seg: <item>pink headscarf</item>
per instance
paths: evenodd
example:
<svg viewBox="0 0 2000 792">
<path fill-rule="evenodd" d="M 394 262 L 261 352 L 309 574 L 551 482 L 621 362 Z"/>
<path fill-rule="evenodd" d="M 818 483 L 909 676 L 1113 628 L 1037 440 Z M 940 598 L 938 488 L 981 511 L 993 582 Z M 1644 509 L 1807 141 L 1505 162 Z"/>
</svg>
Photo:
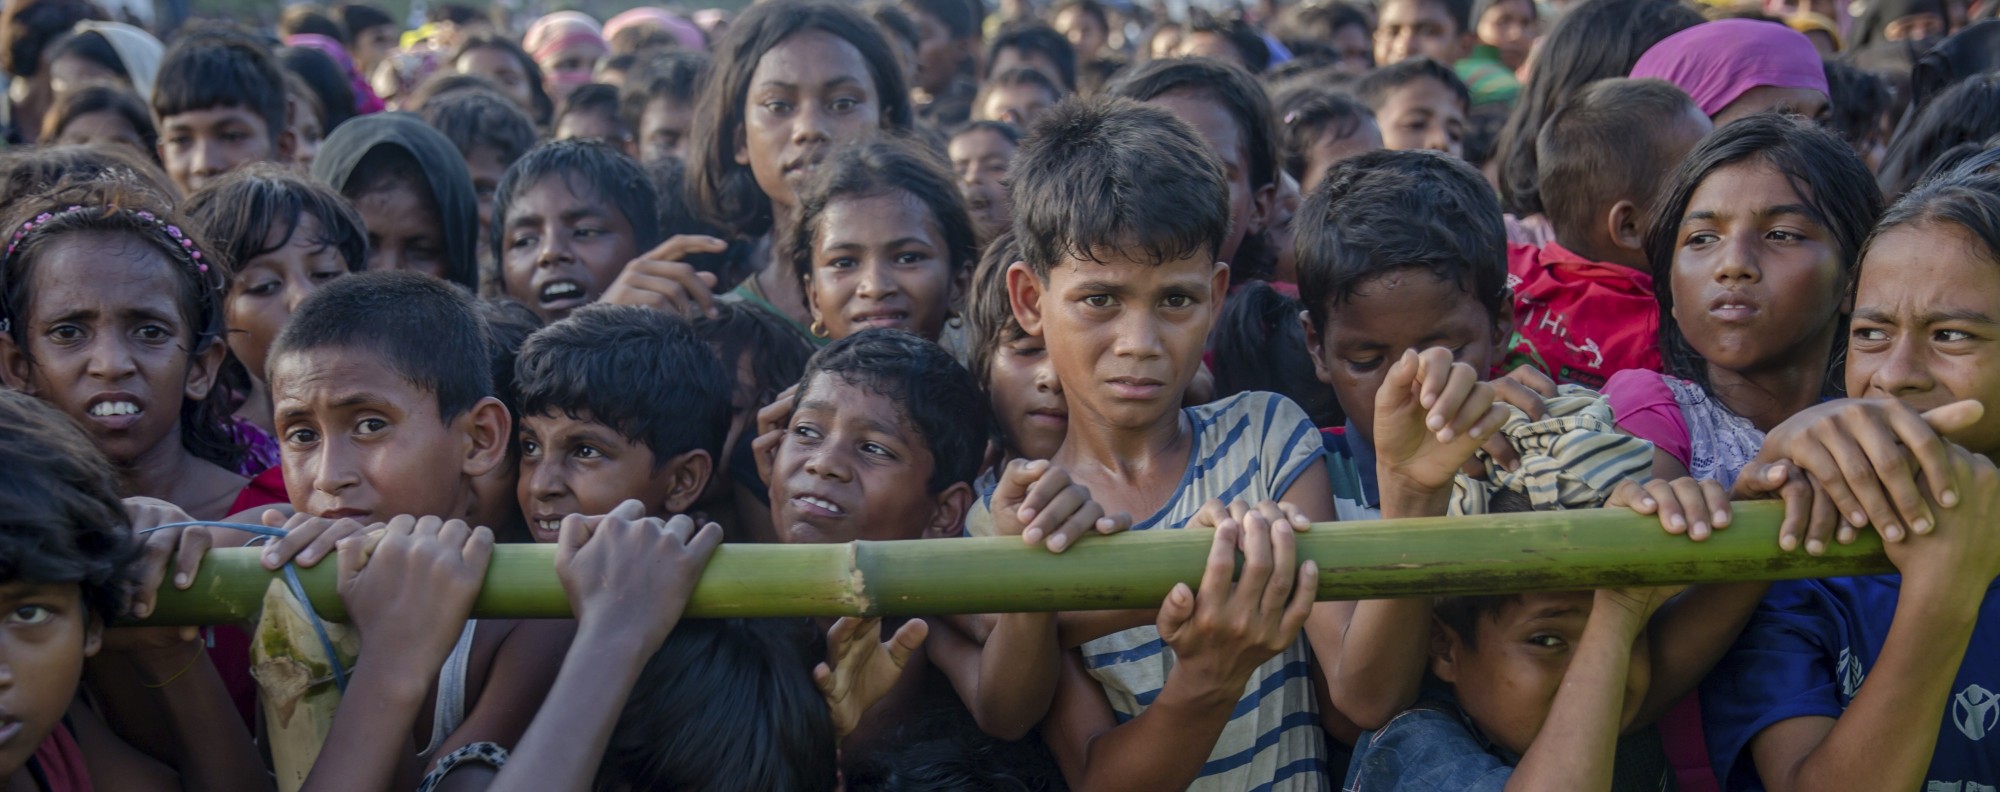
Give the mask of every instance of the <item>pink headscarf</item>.
<svg viewBox="0 0 2000 792">
<path fill-rule="evenodd" d="M 366 115 L 382 111 L 386 108 L 383 101 L 375 92 L 367 79 L 360 72 L 345 47 L 336 40 L 319 34 L 295 34 L 285 38 L 288 46 L 317 50 L 327 55 L 342 71 L 348 79 L 355 98 L 354 115 Z"/>
<path fill-rule="evenodd" d="M 1825 93 L 1829 92 L 1820 57 L 1808 37 L 1782 24 L 1744 19 L 1726 19 L 1699 24 L 1661 40 L 1639 58 L 1629 77 L 1665 79 L 1685 91 L 1706 115 L 1714 115 L 1752 88 L 1767 86 L 1810 89 Z"/>
<path fill-rule="evenodd" d="M 706 38 L 699 28 L 679 15 L 656 7 L 637 7 L 612 17 L 604 26 L 603 35 L 608 40 L 625 28 L 643 25 L 658 27 L 671 35 L 682 48 L 694 51 L 707 50 Z"/>
<path fill-rule="evenodd" d="M 596 20 L 585 14 L 574 11 L 560 11 L 543 16 L 530 25 L 522 41 L 522 46 L 539 65 L 564 49 L 578 43 L 593 43 L 601 50 L 608 49 L 602 28 Z"/>
</svg>

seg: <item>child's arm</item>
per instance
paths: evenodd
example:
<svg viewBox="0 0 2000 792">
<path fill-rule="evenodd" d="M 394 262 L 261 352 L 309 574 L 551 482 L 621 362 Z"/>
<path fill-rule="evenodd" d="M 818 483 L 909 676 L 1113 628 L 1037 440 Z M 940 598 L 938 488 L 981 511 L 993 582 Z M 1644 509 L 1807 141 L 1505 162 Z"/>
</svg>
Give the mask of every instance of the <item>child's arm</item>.
<svg viewBox="0 0 2000 792">
<path fill-rule="evenodd" d="M 107 723 L 144 724 L 144 736 L 164 736 L 162 743 L 149 746 L 177 772 L 187 789 L 270 789 L 274 784 L 242 719 L 208 655 L 197 628 L 122 628 L 105 630 L 103 651 L 88 662 L 86 678 Z"/>
<path fill-rule="evenodd" d="M 1496 403 L 1495 392 L 1470 366 L 1454 362 L 1450 350 L 1436 348 L 1408 352 L 1390 368 L 1376 396 L 1375 441 L 1384 519 L 1445 515 L 1455 474 L 1508 419 L 1505 407 Z M 1426 597 L 1321 605 L 1306 631 L 1326 672 L 1331 700 L 1339 711 L 1364 729 L 1377 729 L 1416 701 L 1429 654 L 1428 630 L 1411 627 L 1430 623 L 1431 603 Z"/>
<path fill-rule="evenodd" d="M 555 569 L 577 614 L 577 633 L 548 697 L 488 790 L 582 789 L 590 786 L 627 698 L 645 665 L 673 630 L 702 571 L 723 536 L 720 527 L 712 523 L 698 529 L 684 516 L 668 521 L 643 518 L 643 505 L 629 500 L 604 518 L 567 517 L 562 526 Z"/>
<path fill-rule="evenodd" d="M 339 590 L 354 626 L 360 631 L 365 659 L 357 664 L 320 755 L 301 789 L 313 791 L 342 789 L 378 790 L 415 782 L 397 777 L 411 754 L 411 728 L 421 711 L 431 684 L 463 629 L 492 552 L 492 534 L 485 528 L 468 528 L 462 521 L 402 516 L 391 520 L 380 533 L 346 539 L 338 545 Z"/>
<path fill-rule="evenodd" d="M 1596 591 L 1591 614 L 1542 727 L 1508 779 L 1507 790 L 1609 789 L 1633 644 L 1655 609 L 1675 593 L 1670 589 Z"/>
<path fill-rule="evenodd" d="M 1800 717 L 1780 721 L 1758 732 L 1749 743 L 1751 756 L 1765 787 L 1773 792 L 1796 790 L 1857 790 L 1912 789 L 1922 787 L 1954 685 L 1989 585 L 2000 572 L 2000 531 L 1993 530 L 1992 516 L 2000 513 L 2000 472 L 1991 460 L 1949 445 L 1945 464 L 1954 472 L 1944 485 L 1962 496 L 1956 508 L 1929 503 L 1940 522 L 1931 534 L 1885 543 L 1885 550 L 1902 575 L 1899 598 L 1883 648 L 1858 691 L 1838 718 Z"/>
<path fill-rule="evenodd" d="M 1311 609 L 1318 572 L 1311 560 L 1296 566 L 1293 535 L 1288 526 L 1267 524 L 1261 514 L 1251 514 L 1240 531 L 1232 527 L 1217 529 L 1198 592 L 1178 583 L 1162 604 L 1158 621 L 1160 635 L 1177 657 L 1157 698 L 1135 718 L 1118 725 L 1098 685 L 1071 658 L 1046 730 L 1071 789 L 1085 792 L 1109 789 L 1155 790 L 1184 788 L 1197 779 L 1256 668 L 1292 644 Z M 1236 551 L 1240 542 L 1244 557 L 1240 578 L 1236 573 Z"/>
<path fill-rule="evenodd" d="M 728 243 L 716 238 L 697 235 L 677 235 L 666 240 L 653 249 L 627 264 L 601 298 L 606 303 L 651 307 L 693 319 L 704 316 L 715 318 L 713 289 L 717 283 L 713 274 L 699 271 L 684 261 L 689 255 L 727 251 Z"/>
</svg>

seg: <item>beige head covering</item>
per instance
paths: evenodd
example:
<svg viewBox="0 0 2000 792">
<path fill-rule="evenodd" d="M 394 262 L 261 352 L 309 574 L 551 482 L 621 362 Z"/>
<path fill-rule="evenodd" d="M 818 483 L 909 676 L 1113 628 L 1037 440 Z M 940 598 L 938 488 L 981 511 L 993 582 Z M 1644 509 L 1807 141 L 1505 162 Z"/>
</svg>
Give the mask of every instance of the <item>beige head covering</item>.
<svg viewBox="0 0 2000 792">
<path fill-rule="evenodd" d="M 105 38 L 122 62 L 137 94 L 144 101 L 150 103 L 150 98 L 164 54 L 164 46 L 159 40 L 141 28 L 118 22 L 82 21 L 75 26 L 74 33 L 93 32 Z"/>
</svg>

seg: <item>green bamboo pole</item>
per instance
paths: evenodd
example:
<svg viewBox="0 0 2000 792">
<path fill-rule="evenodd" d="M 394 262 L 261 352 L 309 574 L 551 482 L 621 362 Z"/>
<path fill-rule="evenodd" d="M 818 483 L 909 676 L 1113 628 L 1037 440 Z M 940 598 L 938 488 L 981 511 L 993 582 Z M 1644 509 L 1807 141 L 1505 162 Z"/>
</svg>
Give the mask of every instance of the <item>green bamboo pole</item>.
<svg viewBox="0 0 2000 792">
<path fill-rule="evenodd" d="M 1319 599 L 1330 600 L 1824 577 L 1892 572 L 1872 531 L 1852 546 L 1833 546 L 1822 557 L 1778 550 L 1777 533 L 1783 507 L 1774 502 L 1737 504 L 1734 525 L 1701 543 L 1663 534 L 1656 519 L 1612 509 L 1318 525 L 1299 537 L 1300 556 L 1320 562 Z M 1087 539 L 1060 556 L 1025 546 L 1015 537 L 812 545 L 726 545 L 718 550 L 693 594 L 686 613 L 698 617 L 918 615 L 1155 607 L 1174 582 L 1199 582 L 1211 535 L 1201 531 L 1161 530 Z M 256 549 L 212 550 L 189 591 L 162 590 L 151 624 L 200 624 L 251 621 L 272 575 L 260 567 Z M 507 545 L 497 548 L 474 614 L 481 617 L 554 618 L 571 614 L 553 568 L 554 546 Z M 314 606 L 323 617 L 339 621 L 346 615 L 335 590 L 335 565 L 331 559 L 299 574 Z"/>
</svg>

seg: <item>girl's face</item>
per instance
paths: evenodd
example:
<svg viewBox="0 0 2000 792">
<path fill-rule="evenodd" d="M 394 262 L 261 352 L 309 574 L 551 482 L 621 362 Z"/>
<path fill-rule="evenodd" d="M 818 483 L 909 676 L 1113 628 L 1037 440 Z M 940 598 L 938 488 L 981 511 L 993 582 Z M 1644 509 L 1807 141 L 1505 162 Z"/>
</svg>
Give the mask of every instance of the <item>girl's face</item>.
<svg viewBox="0 0 2000 792">
<path fill-rule="evenodd" d="M 121 115 L 107 110 L 76 115 L 61 130 L 55 144 L 62 145 L 114 144 L 125 146 L 150 158 L 153 154 L 136 128 Z"/>
<path fill-rule="evenodd" d="M 1871 245 L 1859 274 L 1847 356 L 1846 381 L 1850 396 L 1899 399 L 1922 411 L 1965 399 L 1979 400 L 1989 408 L 1977 425 L 1953 438 L 1975 452 L 1991 456 L 2000 452 L 2000 266 L 1982 242 L 1957 224 L 1935 222 L 1901 226 L 1882 233 Z"/>
<path fill-rule="evenodd" d="M 445 277 L 448 258 L 440 213 L 420 174 L 409 174 L 407 178 L 391 179 L 368 191 L 352 197 L 352 204 L 364 221 L 369 240 L 368 270 L 409 270 L 441 278 Z"/>
<path fill-rule="evenodd" d="M 323 122 L 309 101 L 295 100 L 289 103 L 292 120 L 292 130 L 297 141 L 293 161 L 302 169 L 309 170 L 325 137 Z"/>
<path fill-rule="evenodd" d="M 826 155 L 837 147 L 872 137 L 881 127 L 881 103 L 869 65 L 855 46 L 832 33 L 811 29 L 785 39 L 763 54 L 751 77 L 744 108 L 744 125 L 734 161 L 750 167 L 760 189 L 768 196 L 780 217 L 797 205 L 796 192 Z"/>
<path fill-rule="evenodd" d="M 835 340 L 866 329 L 882 327 L 905 330 L 930 340 L 938 339 L 959 290 L 943 236 L 926 204 L 906 192 L 883 196 L 835 198 L 820 215 L 814 239 L 812 269 L 805 284 L 812 316 Z"/>
<path fill-rule="evenodd" d="M 973 220 L 985 238 L 990 238 L 1009 228 L 1012 222 L 1007 190 L 1003 180 L 1007 169 L 1018 147 L 1000 133 L 989 130 L 975 130 L 952 138 L 948 146 L 950 163 Z"/>
<path fill-rule="evenodd" d="M 1753 371 L 1825 353 L 1841 309 L 1844 280 L 1842 254 L 1831 232 L 1818 223 L 1784 174 L 1763 162 L 1744 162 L 1716 169 L 1695 189 L 1678 229 L 1671 273 L 1673 316 L 1686 340 L 1714 367 L 1737 372 Z"/>
<path fill-rule="evenodd" d="M 534 110 L 533 93 L 526 70 L 518 59 L 510 52 L 500 48 L 484 47 L 466 52 L 455 62 L 457 73 L 481 76 L 493 81 L 503 92 L 532 114 Z"/>
<path fill-rule="evenodd" d="M 206 398 L 224 356 L 224 345 L 212 343 L 199 352 L 192 349 L 197 330 L 191 327 L 180 300 L 188 286 L 173 268 L 179 266 L 151 245 L 120 233 L 71 234 L 44 246 L 29 275 L 29 302 L 19 335 L 26 340 L 18 347 L 9 335 L 0 345 L 5 357 L 6 384 L 57 406 L 87 431 L 98 448 L 116 464 L 130 464 L 162 448 L 177 447 L 183 401 Z"/>
<path fill-rule="evenodd" d="M 559 103 L 576 87 L 589 83 L 597 63 L 605 54 L 604 48 L 592 42 L 578 42 L 555 52 L 539 65 L 545 75 L 545 86 L 552 99 Z"/>
<path fill-rule="evenodd" d="M 507 294 L 534 310 L 546 323 L 561 319 L 572 311 L 597 300 L 639 252 L 631 224 L 622 209 L 587 189 L 583 196 L 573 192 L 568 179 L 553 174 L 535 182 L 514 197 L 503 220 L 503 275 Z"/>
<path fill-rule="evenodd" d="M 1003 425 L 1010 452 L 1024 459 L 1051 459 L 1061 446 L 1067 429 L 1067 406 L 1062 387 L 1040 337 L 1024 336 L 1001 345 L 993 354 L 988 373 L 988 388 L 994 410 Z"/>
<path fill-rule="evenodd" d="M 83 603 L 79 584 L 34 583 L 16 578 L 0 584 L 0 667 L 8 670 L 10 684 L 0 688 L 0 711 L 6 711 L 17 728 L 0 745 L 0 772 L 11 774 L 32 758 L 48 734 L 61 724 L 79 684 L 85 661 L 100 649 L 101 621 L 92 617 Z"/>
<path fill-rule="evenodd" d="M 1476 31 L 1481 42 L 1499 49 L 1504 63 L 1511 68 L 1517 68 L 1525 61 L 1538 29 L 1534 8 L 1528 0 L 1503 0 L 1490 6 L 1477 23 Z"/>
<path fill-rule="evenodd" d="M 319 220 L 310 213 L 301 213 L 287 241 L 283 228 L 275 228 L 261 247 L 274 248 L 246 262 L 234 281 L 224 306 L 230 349 L 258 380 L 264 379 L 267 354 L 271 343 L 302 300 L 326 282 L 349 273 L 339 249 L 321 242 L 328 236 Z"/>
</svg>

